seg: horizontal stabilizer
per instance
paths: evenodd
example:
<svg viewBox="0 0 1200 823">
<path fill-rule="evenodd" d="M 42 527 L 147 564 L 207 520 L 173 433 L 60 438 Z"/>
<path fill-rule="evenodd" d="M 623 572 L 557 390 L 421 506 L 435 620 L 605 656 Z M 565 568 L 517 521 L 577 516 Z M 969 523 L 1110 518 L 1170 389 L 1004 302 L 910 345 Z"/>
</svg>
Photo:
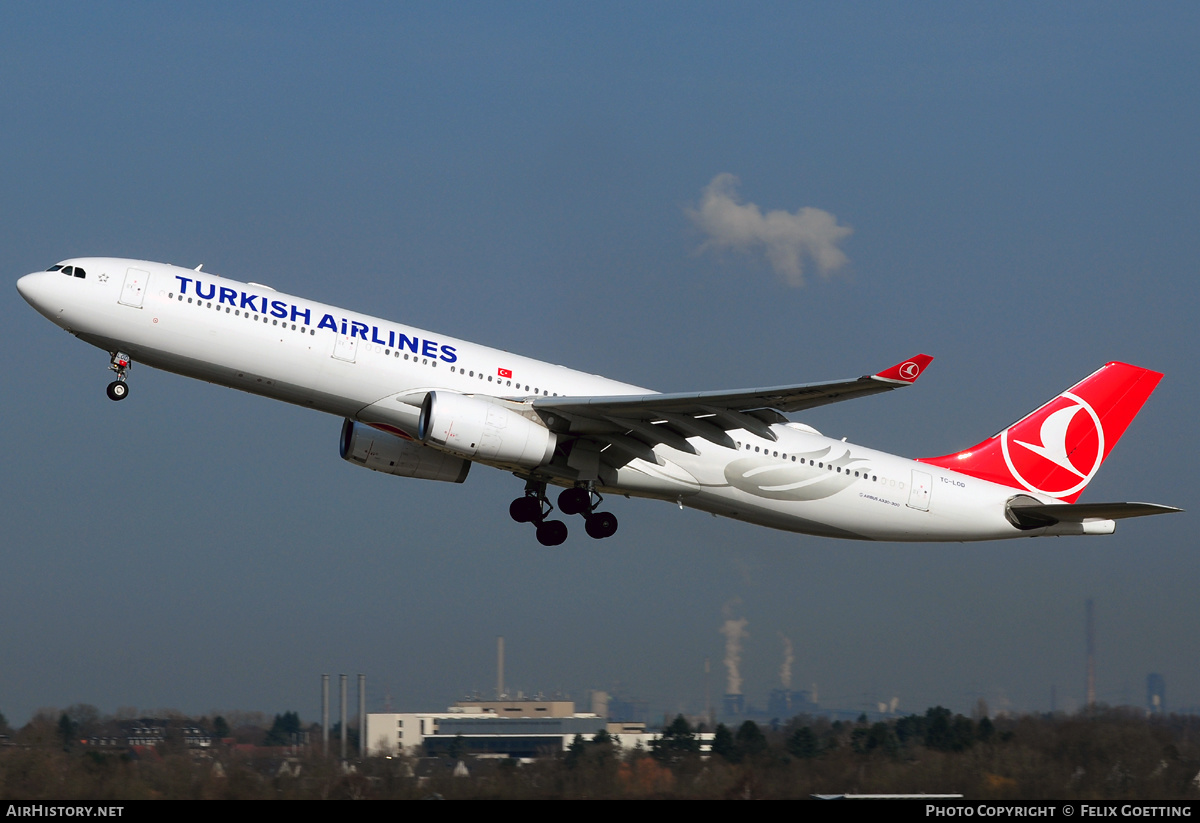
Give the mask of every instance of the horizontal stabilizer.
<svg viewBox="0 0 1200 823">
<path fill-rule="evenodd" d="M 1026 503 L 1030 498 L 1018 497 L 1009 503 L 1008 512 L 1011 520 L 1021 529 L 1031 529 L 1052 526 L 1062 523 L 1080 523 L 1086 520 L 1114 520 L 1168 513 L 1182 512 L 1179 508 L 1156 504 L 1133 502 L 1095 503 L 1081 504 L 1047 504 Z"/>
</svg>

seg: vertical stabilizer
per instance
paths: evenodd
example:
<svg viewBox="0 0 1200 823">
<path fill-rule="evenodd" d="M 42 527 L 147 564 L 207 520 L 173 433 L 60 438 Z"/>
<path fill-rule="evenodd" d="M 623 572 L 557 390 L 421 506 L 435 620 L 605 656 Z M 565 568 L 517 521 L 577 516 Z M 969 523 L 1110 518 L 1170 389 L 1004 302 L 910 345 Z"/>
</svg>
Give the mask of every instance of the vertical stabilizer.
<svg viewBox="0 0 1200 823">
<path fill-rule="evenodd" d="M 1161 379 L 1160 373 L 1123 363 L 1110 362 L 1079 383 L 996 435 L 965 451 L 921 461 L 982 479 L 1074 503 L 1087 485 Z"/>
</svg>

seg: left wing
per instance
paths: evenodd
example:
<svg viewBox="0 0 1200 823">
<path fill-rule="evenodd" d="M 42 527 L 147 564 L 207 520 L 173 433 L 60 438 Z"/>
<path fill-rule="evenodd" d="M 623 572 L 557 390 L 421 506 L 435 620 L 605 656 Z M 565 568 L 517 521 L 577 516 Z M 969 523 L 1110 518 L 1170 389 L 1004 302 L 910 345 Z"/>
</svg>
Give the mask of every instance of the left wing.
<svg viewBox="0 0 1200 823">
<path fill-rule="evenodd" d="M 722 446 L 734 447 L 728 430 L 743 429 L 771 441 L 777 440 L 769 425 L 788 422 L 780 412 L 796 412 L 859 397 L 881 393 L 912 384 L 934 358 L 922 353 L 881 372 L 852 379 L 819 383 L 728 391 L 592 397 L 540 397 L 531 402 L 551 429 L 565 433 L 592 435 L 638 457 L 654 461 L 649 449 L 660 443 L 691 453 L 696 452 L 686 438 L 698 436 Z"/>
</svg>

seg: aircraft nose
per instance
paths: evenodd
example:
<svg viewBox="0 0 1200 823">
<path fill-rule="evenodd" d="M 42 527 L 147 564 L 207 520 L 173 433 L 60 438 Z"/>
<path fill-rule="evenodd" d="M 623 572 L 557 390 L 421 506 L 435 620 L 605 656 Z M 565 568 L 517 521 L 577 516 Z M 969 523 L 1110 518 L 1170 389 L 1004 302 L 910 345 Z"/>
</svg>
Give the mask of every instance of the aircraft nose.
<svg viewBox="0 0 1200 823">
<path fill-rule="evenodd" d="M 34 272 L 18 279 L 17 288 L 22 297 L 33 307 L 41 313 L 50 317 L 52 313 L 49 307 L 53 301 L 52 283 L 47 280 L 54 273 L 46 272 Z"/>
<path fill-rule="evenodd" d="M 35 293 L 37 290 L 37 281 L 41 272 L 28 274 L 20 278 L 17 283 L 17 288 L 22 297 L 31 304 L 35 304 Z"/>
</svg>

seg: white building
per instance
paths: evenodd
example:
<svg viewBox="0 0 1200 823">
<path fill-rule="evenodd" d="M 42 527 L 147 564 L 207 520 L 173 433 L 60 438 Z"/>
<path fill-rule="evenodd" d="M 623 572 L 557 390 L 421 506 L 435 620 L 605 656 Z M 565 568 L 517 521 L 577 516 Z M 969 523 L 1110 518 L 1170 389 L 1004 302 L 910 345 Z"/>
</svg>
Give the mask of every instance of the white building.
<svg viewBox="0 0 1200 823">
<path fill-rule="evenodd" d="M 566 750 L 577 734 L 589 741 L 603 728 L 623 750 L 631 750 L 638 746 L 648 749 L 659 735 L 645 732 L 644 724 L 610 723 L 594 713 L 575 713 L 572 702 L 507 701 L 494 703 L 462 702 L 441 713 L 375 713 L 366 716 L 367 756 L 387 756 L 401 753 L 413 756 L 444 753 L 452 747 L 464 746 L 469 753 L 480 755 L 533 757 Z M 712 734 L 700 735 L 703 750 L 710 748 Z"/>
</svg>

